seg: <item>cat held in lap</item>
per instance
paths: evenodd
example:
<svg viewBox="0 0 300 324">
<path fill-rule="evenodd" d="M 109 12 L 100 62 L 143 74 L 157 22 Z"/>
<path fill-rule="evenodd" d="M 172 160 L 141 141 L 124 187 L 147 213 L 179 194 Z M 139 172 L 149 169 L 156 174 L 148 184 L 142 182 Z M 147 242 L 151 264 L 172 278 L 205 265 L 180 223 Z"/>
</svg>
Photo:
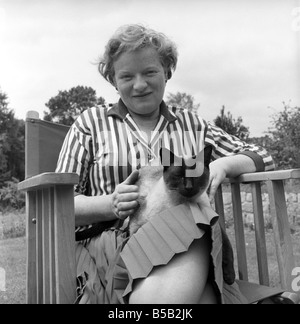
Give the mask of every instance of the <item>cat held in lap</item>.
<svg viewBox="0 0 300 324">
<path fill-rule="evenodd" d="M 136 184 L 139 188 L 139 206 L 134 214 L 130 218 L 129 227 L 130 235 L 134 234 L 137 230 L 151 218 L 163 211 L 172 207 L 188 202 L 194 202 L 211 206 L 206 192 L 209 181 L 209 166 L 212 150 L 212 146 L 208 146 L 196 156 L 190 157 L 178 157 L 170 151 L 166 149 L 161 149 L 160 154 L 160 163 L 155 162 L 151 165 L 140 168 L 139 178 Z"/>
</svg>

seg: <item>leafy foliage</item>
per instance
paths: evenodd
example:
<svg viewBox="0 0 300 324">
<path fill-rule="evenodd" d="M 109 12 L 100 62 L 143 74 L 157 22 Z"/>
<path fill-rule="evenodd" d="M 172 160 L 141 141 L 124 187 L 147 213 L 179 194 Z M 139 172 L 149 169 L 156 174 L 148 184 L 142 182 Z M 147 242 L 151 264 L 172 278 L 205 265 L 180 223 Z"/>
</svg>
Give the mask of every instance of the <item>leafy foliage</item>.
<svg viewBox="0 0 300 324">
<path fill-rule="evenodd" d="M 243 140 L 246 140 L 249 136 L 249 128 L 243 125 L 243 121 L 242 117 L 238 117 L 238 118 L 239 119 L 235 120 L 232 115 L 229 111 L 225 115 L 225 106 L 223 106 L 220 112 L 220 115 L 217 116 L 214 121 L 215 125 L 221 128 L 228 133 L 228 134 L 233 135 Z"/>
<path fill-rule="evenodd" d="M 67 125 L 72 125 L 79 114 L 88 108 L 92 107 L 96 105 L 101 105 L 106 103 L 103 97 L 96 97 L 96 91 L 90 87 L 76 86 L 69 90 L 61 91 L 56 96 L 51 98 L 45 105 L 49 108 L 50 112 L 49 113 L 44 111 L 44 120 L 50 121 Z"/>
<path fill-rule="evenodd" d="M 270 129 L 268 133 L 272 140 L 270 143 L 270 150 L 277 165 L 281 169 L 296 168 L 300 168 L 300 107 L 292 107 L 288 104 L 284 103 L 284 109 L 280 112 L 274 115 L 272 123 L 273 125 L 273 129 Z"/>
<path fill-rule="evenodd" d="M 13 177 L 20 179 L 24 179 L 24 163 L 25 131 L 25 123 L 23 120 L 19 120 L 15 118 L 13 110 L 8 107 L 8 96 L 0 90 L 0 189 L 3 183 Z"/>
<path fill-rule="evenodd" d="M 175 94 L 169 93 L 168 98 L 167 96 L 166 104 L 173 106 L 175 106 L 189 110 L 189 111 L 197 113 L 198 109 L 200 106 L 200 104 L 195 104 L 194 102 L 194 98 L 192 95 L 184 93 L 185 92 L 178 92 Z"/>
<path fill-rule="evenodd" d="M 10 208 L 18 209 L 19 210 L 25 206 L 25 197 L 24 193 L 19 191 L 17 187 L 19 181 L 15 178 L 11 178 L 13 179 L 4 182 L 4 186 L 0 189 L 0 208 L 3 210 Z"/>
</svg>

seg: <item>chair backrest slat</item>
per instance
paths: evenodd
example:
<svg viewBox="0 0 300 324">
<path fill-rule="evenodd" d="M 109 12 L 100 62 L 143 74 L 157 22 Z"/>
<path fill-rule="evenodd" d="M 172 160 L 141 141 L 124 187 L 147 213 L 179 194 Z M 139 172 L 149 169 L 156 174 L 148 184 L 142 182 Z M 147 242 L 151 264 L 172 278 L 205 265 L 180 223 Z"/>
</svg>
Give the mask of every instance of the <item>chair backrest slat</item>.
<svg viewBox="0 0 300 324">
<path fill-rule="evenodd" d="M 233 214 L 235 234 L 236 243 L 237 257 L 239 279 L 248 281 L 248 270 L 247 263 L 246 248 L 244 230 L 244 226 L 241 201 L 240 187 L 240 183 L 232 183 L 231 186 L 232 200 Z"/>
<path fill-rule="evenodd" d="M 261 183 L 257 182 L 251 184 L 252 192 L 253 211 L 254 217 L 255 232 L 256 244 L 256 249 L 258 265 L 259 283 L 268 286 L 269 284 L 268 264 L 265 232 L 265 228 L 263 210 L 262 196 L 261 187 Z"/>
<path fill-rule="evenodd" d="M 73 303 L 76 298 L 75 237 L 74 198 L 73 183 L 71 179 L 67 174 L 60 186 L 57 182 L 47 182 L 47 187 L 38 183 L 50 174 L 44 173 L 55 171 L 58 156 L 69 127 L 40 120 L 37 113 L 31 111 L 26 118 L 25 175 L 27 181 L 31 181 L 31 187 L 26 193 L 27 236 L 28 240 L 27 257 L 27 303 L 36 304 Z M 36 180 L 37 184 L 33 185 L 31 180 Z M 41 175 L 36 178 L 28 179 L 37 175 Z M 60 180 L 63 175 L 57 175 Z"/>
<path fill-rule="evenodd" d="M 51 172 L 55 170 L 58 157 L 64 139 L 70 127 L 64 125 L 52 123 L 38 119 L 38 114 L 30 115 L 26 118 L 25 158 L 25 179 L 44 172 Z"/>
<path fill-rule="evenodd" d="M 290 289 L 292 280 L 292 271 L 295 266 L 295 262 L 294 260 L 290 229 L 286 203 L 285 198 L 284 185 L 282 180 L 275 180 L 273 181 L 268 181 L 267 184 L 269 192 L 270 200 L 270 204 L 272 217 L 272 221 L 274 232 L 275 243 L 281 283 L 282 289 Z"/>
</svg>

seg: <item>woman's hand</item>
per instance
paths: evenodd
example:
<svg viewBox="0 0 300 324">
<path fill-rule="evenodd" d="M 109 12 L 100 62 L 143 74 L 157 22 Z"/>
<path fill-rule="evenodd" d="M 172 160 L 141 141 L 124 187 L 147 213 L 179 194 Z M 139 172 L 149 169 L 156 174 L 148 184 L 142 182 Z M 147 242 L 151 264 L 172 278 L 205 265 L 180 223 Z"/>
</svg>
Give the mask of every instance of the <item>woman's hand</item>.
<svg viewBox="0 0 300 324">
<path fill-rule="evenodd" d="M 115 214 L 117 218 L 122 219 L 122 220 L 133 214 L 138 205 L 138 201 L 139 195 L 138 190 L 140 189 L 135 184 L 138 179 L 139 171 L 135 169 L 128 177 L 125 181 L 116 186 L 115 190 L 112 195 L 111 205 L 113 213 Z"/>
<path fill-rule="evenodd" d="M 225 179 L 227 175 L 225 166 L 224 161 L 222 164 L 222 158 L 219 159 L 214 161 L 210 163 L 209 167 L 210 169 L 210 175 L 208 191 L 209 196 L 209 200 L 212 202 L 217 190 L 219 186 Z"/>
<path fill-rule="evenodd" d="M 256 172 L 256 167 L 254 161 L 250 157 L 245 155 L 239 154 L 220 158 L 211 162 L 209 166 L 210 170 L 210 176 L 208 192 L 209 192 L 209 198 L 212 203 L 213 199 L 220 184 L 224 181 L 226 177 L 236 177 L 244 173 Z"/>
</svg>

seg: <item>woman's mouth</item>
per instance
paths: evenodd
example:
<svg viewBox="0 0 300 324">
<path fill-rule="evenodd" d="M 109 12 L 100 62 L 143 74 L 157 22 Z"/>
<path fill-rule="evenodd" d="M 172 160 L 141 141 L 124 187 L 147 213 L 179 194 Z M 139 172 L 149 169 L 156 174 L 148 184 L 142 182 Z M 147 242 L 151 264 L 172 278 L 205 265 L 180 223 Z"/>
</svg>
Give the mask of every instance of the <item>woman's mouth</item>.
<svg viewBox="0 0 300 324">
<path fill-rule="evenodd" d="M 149 93 L 145 93 L 132 96 L 135 98 L 144 98 L 150 95 L 151 93 L 152 92 L 147 92 Z"/>
</svg>

